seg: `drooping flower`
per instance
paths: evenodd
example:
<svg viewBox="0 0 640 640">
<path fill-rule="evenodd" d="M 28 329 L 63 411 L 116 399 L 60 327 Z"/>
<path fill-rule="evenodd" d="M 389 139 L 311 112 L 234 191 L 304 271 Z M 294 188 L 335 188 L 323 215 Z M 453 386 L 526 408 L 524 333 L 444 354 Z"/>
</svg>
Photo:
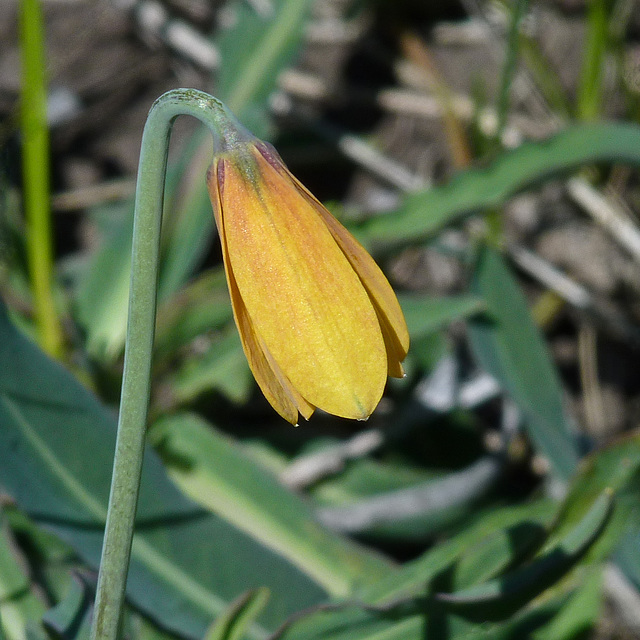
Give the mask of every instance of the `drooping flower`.
<svg viewBox="0 0 640 640">
<path fill-rule="evenodd" d="M 294 425 L 300 413 L 307 420 L 317 408 L 338 416 L 356 419 L 368 419 L 382 397 L 387 376 L 403 377 L 402 361 L 408 352 L 409 338 L 403 314 L 390 284 L 369 254 L 329 212 L 287 169 L 275 149 L 239 127 L 218 142 L 214 159 L 206 180 L 222 245 L 223 257 L 234 317 L 251 370 L 266 398 L 279 414 Z"/>
</svg>

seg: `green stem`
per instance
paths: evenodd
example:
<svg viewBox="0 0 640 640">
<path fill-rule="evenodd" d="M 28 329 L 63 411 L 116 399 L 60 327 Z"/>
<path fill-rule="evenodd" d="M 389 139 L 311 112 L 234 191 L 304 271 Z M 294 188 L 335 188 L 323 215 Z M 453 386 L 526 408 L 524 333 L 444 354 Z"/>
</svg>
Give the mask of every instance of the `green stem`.
<svg viewBox="0 0 640 640">
<path fill-rule="evenodd" d="M 586 40 L 577 103 L 577 116 L 580 121 L 596 121 L 601 114 L 603 98 L 604 63 L 609 41 L 609 19 L 613 4 L 612 0 L 590 0 L 588 7 Z"/>
<path fill-rule="evenodd" d="M 506 126 L 509 108 L 510 98 L 510 91 L 515 73 L 518 56 L 520 39 L 519 34 L 520 24 L 528 5 L 528 0 L 515 0 L 512 11 L 509 35 L 502 74 L 500 90 L 497 107 L 497 119 L 498 121 L 496 138 L 500 140 Z"/>
<path fill-rule="evenodd" d="M 144 130 L 141 148 L 135 206 L 129 310 L 122 390 L 113 474 L 91 634 L 92 640 L 117 640 L 131 550 L 142 465 L 150 383 L 150 375 L 156 311 L 158 259 L 169 138 L 173 122 L 178 115 L 192 115 L 208 126 L 215 140 L 222 137 L 232 117 L 222 103 L 207 94 L 194 90 L 181 89 L 166 92 L 152 105 Z"/>
<path fill-rule="evenodd" d="M 21 81 L 21 104 L 20 115 L 22 138 L 23 196 L 27 231 L 26 236 L 26 251 L 32 290 L 35 316 L 41 347 L 53 357 L 61 356 L 63 341 L 62 332 L 52 293 L 53 271 L 53 257 L 51 227 L 49 163 L 49 140 L 46 115 L 46 90 L 43 22 L 39 0 L 22 0 L 20 5 Z"/>
</svg>

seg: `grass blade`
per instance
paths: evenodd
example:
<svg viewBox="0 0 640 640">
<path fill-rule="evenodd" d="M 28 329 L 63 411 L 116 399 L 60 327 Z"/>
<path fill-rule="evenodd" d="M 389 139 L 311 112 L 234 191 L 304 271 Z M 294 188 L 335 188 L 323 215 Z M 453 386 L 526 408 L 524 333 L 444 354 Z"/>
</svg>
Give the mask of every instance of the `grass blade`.
<svg viewBox="0 0 640 640">
<path fill-rule="evenodd" d="M 460 173 L 445 185 L 417 192 L 407 196 L 399 209 L 384 216 L 378 216 L 360 224 L 357 229 L 359 239 L 370 247 L 379 248 L 420 243 L 447 225 L 460 221 L 465 216 L 500 205 L 516 194 L 548 178 L 566 173 L 586 164 L 601 163 L 622 163 L 636 166 L 640 165 L 640 125 L 612 122 L 587 125 L 575 125 L 544 141 L 526 143 L 514 150 L 500 155 L 488 165 L 471 169 Z"/>
<path fill-rule="evenodd" d="M 21 101 L 20 115 L 22 139 L 24 208 L 27 222 L 27 253 L 39 339 L 44 351 L 55 357 L 61 357 L 63 348 L 63 336 L 53 296 L 53 256 L 51 226 L 50 191 L 49 138 L 47 123 L 44 36 L 44 29 L 39 0 L 20 0 L 20 45 L 22 58 Z"/>
</svg>

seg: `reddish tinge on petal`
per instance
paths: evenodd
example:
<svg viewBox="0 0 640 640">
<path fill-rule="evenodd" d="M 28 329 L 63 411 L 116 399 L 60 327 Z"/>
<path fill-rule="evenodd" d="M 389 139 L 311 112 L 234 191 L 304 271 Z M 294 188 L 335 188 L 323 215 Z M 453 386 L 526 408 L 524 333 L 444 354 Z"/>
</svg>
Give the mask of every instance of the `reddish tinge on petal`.
<svg viewBox="0 0 640 640">
<path fill-rule="evenodd" d="M 379 403 L 388 375 L 402 376 L 401 362 L 408 351 L 409 339 L 402 312 L 386 278 L 366 251 L 288 171 L 275 151 L 266 144 L 253 140 L 218 154 L 210 170 L 207 181 L 219 233 L 234 315 L 248 363 L 267 400 L 287 420 L 295 425 L 299 414 L 308 419 L 316 407 L 338 416 L 365 420 Z"/>
</svg>

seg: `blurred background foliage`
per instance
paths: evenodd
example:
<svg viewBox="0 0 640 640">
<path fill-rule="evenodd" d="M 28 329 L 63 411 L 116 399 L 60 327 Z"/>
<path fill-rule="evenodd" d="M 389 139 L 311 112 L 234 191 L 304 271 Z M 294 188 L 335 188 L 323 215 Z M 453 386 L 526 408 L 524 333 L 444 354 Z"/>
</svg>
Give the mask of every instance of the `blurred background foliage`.
<svg viewBox="0 0 640 640">
<path fill-rule="evenodd" d="M 640 230 L 640 8 L 631 0 L 467 0 L 440 2 L 369 0 L 5 0 L 0 7 L 0 486 L 0 636 L 10 640 L 87 639 L 110 479 L 125 333 L 135 174 L 141 132 L 150 102 L 170 87 L 191 86 L 216 94 L 259 136 L 274 142 L 292 169 L 374 254 L 397 290 L 412 336 L 405 380 L 391 380 L 381 405 L 365 425 L 319 415 L 295 430 L 273 413 L 252 381 L 233 322 L 204 177 L 212 156 L 210 138 L 196 124 L 180 118 L 174 130 L 167 183 L 149 440 L 128 589 L 124 636 L 144 640 L 254 638 L 384 640 L 640 638 L 640 434 L 635 430 L 640 399 Z"/>
</svg>

